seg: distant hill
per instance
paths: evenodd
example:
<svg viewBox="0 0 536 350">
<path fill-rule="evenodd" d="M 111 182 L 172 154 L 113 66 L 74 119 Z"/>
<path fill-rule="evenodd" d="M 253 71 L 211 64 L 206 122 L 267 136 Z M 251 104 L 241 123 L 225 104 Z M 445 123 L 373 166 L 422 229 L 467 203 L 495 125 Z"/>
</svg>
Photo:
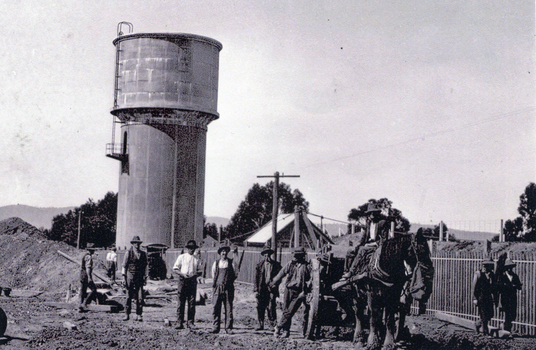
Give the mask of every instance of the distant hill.
<svg viewBox="0 0 536 350">
<path fill-rule="evenodd" d="M 74 209 L 74 207 L 55 208 L 42 208 L 23 205 L 11 205 L 0 207 L 0 220 L 4 220 L 13 217 L 17 217 L 38 228 L 50 229 L 52 225 L 52 220 L 54 216 L 66 213 L 70 210 Z"/>
<path fill-rule="evenodd" d="M 215 223 L 218 228 L 221 226 L 226 227 L 228 224 L 230 220 L 226 218 L 214 216 L 212 217 L 206 217 L 206 223 Z"/>
</svg>

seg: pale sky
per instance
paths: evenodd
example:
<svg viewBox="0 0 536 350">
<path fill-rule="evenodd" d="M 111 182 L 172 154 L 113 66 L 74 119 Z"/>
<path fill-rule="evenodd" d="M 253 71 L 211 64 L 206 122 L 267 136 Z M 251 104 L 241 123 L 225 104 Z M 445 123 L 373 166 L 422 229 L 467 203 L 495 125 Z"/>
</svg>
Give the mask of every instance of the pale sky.
<svg viewBox="0 0 536 350">
<path fill-rule="evenodd" d="M 455 1 L 451 0 L 379 1 L 216 1 L 5 1 L 0 4 L 0 23 L 4 33 L 0 39 L 1 118 L 0 139 L 0 205 L 22 204 L 44 207 L 78 206 L 89 199 L 100 200 L 107 191 L 118 191 L 119 161 L 105 157 L 105 144 L 111 142 L 115 52 L 114 44 L 118 21 L 132 22 L 135 33 L 174 32 L 208 36 L 221 42 L 218 109 L 221 118 L 209 125 L 207 139 L 205 215 L 230 218 L 254 183 L 264 184 L 269 180 L 256 177 L 278 172 L 302 177 L 281 180 L 304 193 L 312 213 L 345 221 L 350 210 L 370 199 L 386 197 L 413 223 L 496 222 L 517 217 L 519 198 L 528 184 L 535 181 L 536 166 L 534 57 L 534 1 Z"/>
</svg>

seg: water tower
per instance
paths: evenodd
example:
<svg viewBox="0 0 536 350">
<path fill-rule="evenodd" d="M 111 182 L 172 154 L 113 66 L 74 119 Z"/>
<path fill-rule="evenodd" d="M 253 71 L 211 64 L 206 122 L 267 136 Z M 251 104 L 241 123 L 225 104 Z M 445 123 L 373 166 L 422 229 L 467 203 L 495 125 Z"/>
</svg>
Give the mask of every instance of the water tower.
<svg viewBox="0 0 536 350">
<path fill-rule="evenodd" d="M 217 110 L 219 55 L 222 44 L 210 38 L 191 34 L 175 33 L 132 33 L 132 24 L 122 21 L 118 26 L 118 36 L 113 42 L 116 48 L 116 65 L 114 103 L 111 113 L 114 117 L 112 143 L 107 145 L 107 156 L 120 161 L 116 244 L 120 249 L 128 247 L 133 236 L 138 235 L 147 244 L 162 244 L 172 248 L 184 247 L 190 238 L 201 242 L 203 229 L 206 138 L 208 124 L 219 117 Z M 128 25 L 128 33 L 122 34 L 122 28 Z M 116 135 L 116 125 L 120 125 L 120 134 Z"/>
</svg>

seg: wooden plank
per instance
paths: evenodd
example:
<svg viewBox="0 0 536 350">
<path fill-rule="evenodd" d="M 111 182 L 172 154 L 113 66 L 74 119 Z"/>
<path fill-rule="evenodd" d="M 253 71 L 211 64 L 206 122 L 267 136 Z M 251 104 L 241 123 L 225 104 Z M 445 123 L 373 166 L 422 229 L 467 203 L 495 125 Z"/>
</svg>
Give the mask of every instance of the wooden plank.
<svg viewBox="0 0 536 350">
<path fill-rule="evenodd" d="M 57 250 L 58 253 L 65 258 L 70 261 L 78 265 L 79 266 L 81 266 L 81 262 L 80 262 L 75 259 L 64 253 L 59 250 Z M 96 277 L 110 285 L 111 285 L 111 281 L 109 280 L 105 277 L 94 271 L 93 270 L 93 275 L 97 276 Z"/>
<path fill-rule="evenodd" d="M 440 312 L 436 312 L 435 316 L 440 320 L 459 325 L 466 328 L 476 331 L 476 326 L 475 322 L 470 320 L 466 319 L 456 316 Z"/>
</svg>

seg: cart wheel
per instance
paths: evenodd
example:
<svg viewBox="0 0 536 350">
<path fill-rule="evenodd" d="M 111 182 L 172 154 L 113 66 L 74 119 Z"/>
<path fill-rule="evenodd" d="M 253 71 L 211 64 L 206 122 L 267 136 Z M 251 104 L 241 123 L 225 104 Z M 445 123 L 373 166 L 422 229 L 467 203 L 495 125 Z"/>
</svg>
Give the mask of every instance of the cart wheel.
<svg viewBox="0 0 536 350">
<path fill-rule="evenodd" d="M 3 336 L 6 330 L 7 326 L 7 317 L 4 311 L 0 307 L 0 337 Z"/>
<path fill-rule="evenodd" d="M 318 317 L 320 298 L 320 268 L 318 259 L 313 259 L 312 262 L 313 267 L 312 270 L 312 282 L 311 299 L 309 307 L 309 313 L 308 317 L 305 321 L 304 330 L 304 336 L 308 339 L 312 340 L 317 335 L 315 331 L 319 326 L 318 323 Z"/>
</svg>

